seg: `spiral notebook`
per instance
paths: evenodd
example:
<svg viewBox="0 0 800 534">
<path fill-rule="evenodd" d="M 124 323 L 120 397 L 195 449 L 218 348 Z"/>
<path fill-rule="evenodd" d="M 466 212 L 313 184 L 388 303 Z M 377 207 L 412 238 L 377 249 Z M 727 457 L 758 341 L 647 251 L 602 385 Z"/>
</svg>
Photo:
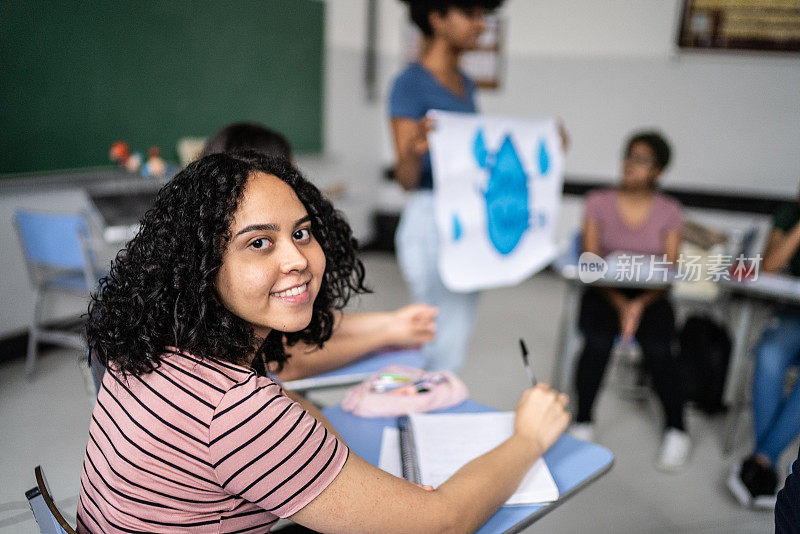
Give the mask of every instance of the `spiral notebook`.
<svg viewBox="0 0 800 534">
<path fill-rule="evenodd" d="M 384 429 L 380 463 L 381 468 L 390 472 L 400 470 L 403 477 L 410 481 L 438 487 L 466 463 L 499 445 L 513 433 L 514 412 L 482 412 L 478 413 L 439 414 L 415 414 L 398 418 L 398 432 Z M 540 458 L 527 473 L 516 492 L 506 501 L 505 505 L 519 505 L 543 503 L 557 500 L 559 496 L 558 489 L 545 461 Z M 400 462 L 397 467 L 397 458 L 398 442 Z"/>
</svg>

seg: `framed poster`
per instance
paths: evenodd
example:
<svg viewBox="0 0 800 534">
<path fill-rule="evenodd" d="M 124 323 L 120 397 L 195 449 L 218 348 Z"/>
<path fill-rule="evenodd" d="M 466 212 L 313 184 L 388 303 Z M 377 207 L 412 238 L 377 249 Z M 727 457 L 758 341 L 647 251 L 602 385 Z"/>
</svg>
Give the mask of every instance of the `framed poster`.
<svg viewBox="0 0 800 534">
<path fill-rule="evenodd" d="M 800 3 L 796 0 L 684 0 L 677 45 L 682 49 L 714 49 L 799 52 L 800 48 Z"/>
</svg>

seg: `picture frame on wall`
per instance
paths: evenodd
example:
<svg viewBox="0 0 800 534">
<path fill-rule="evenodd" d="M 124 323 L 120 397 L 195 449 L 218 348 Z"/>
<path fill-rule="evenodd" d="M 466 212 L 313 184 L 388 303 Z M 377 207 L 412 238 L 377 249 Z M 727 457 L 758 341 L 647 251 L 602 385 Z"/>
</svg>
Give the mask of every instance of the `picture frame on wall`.
<svg viewBox="0 0 800 534">
<path fill-rule="evenodd" d="M 682 8 L 680 28 L 677 39 L 679 48 L 683 50 L 724 50 L 800 52 L 800 3 L 796 0 L 684 0 Z"/>
</svg>

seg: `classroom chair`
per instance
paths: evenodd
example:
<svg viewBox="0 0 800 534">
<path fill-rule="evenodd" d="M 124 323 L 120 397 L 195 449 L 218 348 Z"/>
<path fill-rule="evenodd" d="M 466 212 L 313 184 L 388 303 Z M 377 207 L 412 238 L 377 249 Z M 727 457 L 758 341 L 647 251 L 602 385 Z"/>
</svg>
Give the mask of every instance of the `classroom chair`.
<svg viewBox="0 0 800 534">
<path fill-rule="evenodd" d="M 48 328 L 43 323 L 46 296 L 51 293 L 64 293 L 86 297 L 98 284 L 99 274 L 95 267 L 86 215 L 81 213 L 51 213 L 19 209 L 14 213 L 14 220 L 23 250 L 34 291 L 34 307 L 30 327 L 26 360 L 26 374 L 31 375 L 35 367 L 38 343 L 45 342 L 81 349 L 86 347 L 80 333 L 68 328 Z"/>
<path fill-rule="evenodd" d="M 613 385 L 621 397 L 628 400 L 642 401 L 650 397 L 650 391 L 649 377 L 645 371 L 641 349 L 635 339 L 630 343 L 624 343 L 617 341 L 612 349 L 611 359 L 607 373 L 609 383 Z"/>
<path fill-rule="evenodd" d="M 583 245 L 583 233 L 579 228 L 569 236 L 561 248 L 562 253 L 553 260 L 552 267 L 569 283 L 564 304 L 565 311 L 561 322 L 557 358 L 562 360 L 554 371 L 554 382 L 562 391 L 574 393 L 575 371 L 582 345 L 582 334 L 578 326 L 578 320 L 581 296 L 586 288 L 577 281 L 578 275 L 578 262 Z M 640 347 L 635 339 L 631 344 L 623 343 L 618 339 L 614 344 L 606 375 L 605 383 L 613 387 L 623 399 L 641 401 L 649 399 L 651 395 L 649 377 L 645 371 Z"/>
<path fill-rule="evenodd" d="M 70 525 L 56 506 L 50 492 L 41 466 L 37 466 L 34 471 L 37 486 L 29 490 L 25 493 L 35 519 L 39 527 L 41 534 L 76 534 L 76 530 Z"/>
<path fill-rule="evenodd" d="M 88 352 L 87 348 L 87 359 L 89 362 L 89 366 L 92 377 L 95 390 L 95 396 L 99 393 L 102 383 L 104 375 L 106 370 L 104 366 L 95 358 L 90 358 Z"/>
</svg>

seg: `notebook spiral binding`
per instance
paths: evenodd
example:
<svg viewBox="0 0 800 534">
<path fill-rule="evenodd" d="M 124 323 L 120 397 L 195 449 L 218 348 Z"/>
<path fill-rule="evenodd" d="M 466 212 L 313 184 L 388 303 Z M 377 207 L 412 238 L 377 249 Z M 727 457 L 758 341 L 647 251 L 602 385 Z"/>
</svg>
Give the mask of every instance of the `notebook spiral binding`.
<svg viewBox="0 0 800 534">
<path fill-rule="evenodd" d="M 397 421 L 397 426 L 399 430 L 400 451 L 402 472 L 403 478 L 414 483 L 420 483 L 421 478 L 413 436 L 413 432 L 408 416 L 400 416 Z"/>
</svg>

